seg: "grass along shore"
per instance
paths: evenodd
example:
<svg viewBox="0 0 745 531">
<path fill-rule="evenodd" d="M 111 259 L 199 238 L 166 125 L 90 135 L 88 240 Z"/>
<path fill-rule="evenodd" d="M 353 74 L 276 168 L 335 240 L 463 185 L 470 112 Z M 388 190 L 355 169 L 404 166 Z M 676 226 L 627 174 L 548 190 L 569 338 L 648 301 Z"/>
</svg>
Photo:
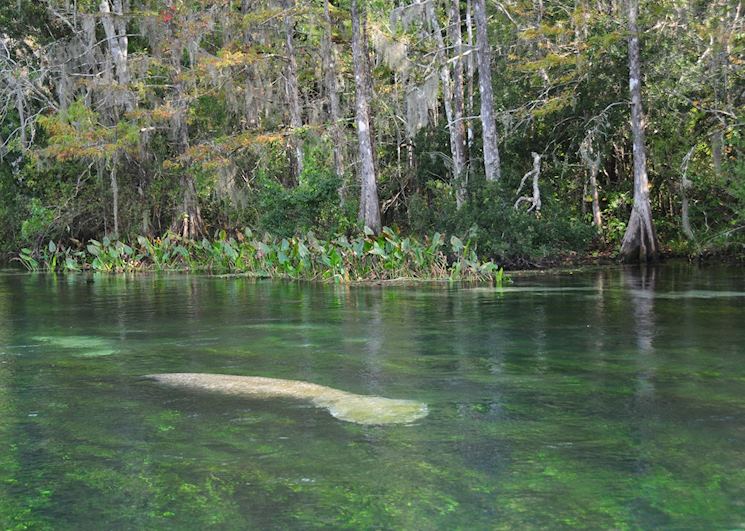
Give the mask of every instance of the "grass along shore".
<svg viewBox="0 0 745 531">
<path fill-rule="evenodd" d="M 249 229 L 229 234 L 222 229 L 212 239 L 190 240 L 171 233 L 155 238 L 140 236 L 129 242 L 111 239 L 62 242 L 51 241 L 35 250 L 24 248 L 15 259 L 32 271 L 77 272 L 89 270 L 103 272 L 162 271 L 204 271 L 216 274 L 232 273 L 254 275 L 259 277 L 347 282 L 402 279 L 490 281 L 501 285 L 505 280 L 503 269 L 492 261 L 481 260 L 470 242 L 436 233 L 422 240 L 402 236 L 390 228 L 384 228 L 378 236 L 369 231 L 352 238 L 341 236 L 331 239 L 319 239 L 313 233 L 291 238 L 278 238 L 268 234 L 259 236 Z"/>
</svg>

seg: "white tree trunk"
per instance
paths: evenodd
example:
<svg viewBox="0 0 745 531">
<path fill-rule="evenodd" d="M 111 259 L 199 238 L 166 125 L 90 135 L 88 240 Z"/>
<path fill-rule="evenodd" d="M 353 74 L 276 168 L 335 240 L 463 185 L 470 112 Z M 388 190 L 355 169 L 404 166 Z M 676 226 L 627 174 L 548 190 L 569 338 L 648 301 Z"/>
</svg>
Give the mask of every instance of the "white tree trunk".
<svg viewBox="0 0 745 531">
<path fill-rule="evenodd" d="M 457 207 L 460 208 L 465 200 L 465 187 L 463 183 L 465 163 L 465 137 L 463 133 L 462 114 L 462 67 L 460 81 L 461 91 L 460 114 L 456 110 L 453 80 L 452 80 L 445 51 L 446 47 L 442 32 L 432 0 L 428 0 L 425 4 L 425 10 L 434 34 L 438 49 L 436 56 L 440 64 L 439 71 L 442 88 L 442 93 L 448 127 L 452 162 L 453 179 L 456 189 L 456 197 Z"/>
<path fill-rule="evenodd" d="M 689 203 L 687 195 L 687 189 L 691 186 L 691 182 L 687 177 L 687 173 L 690 160 L 695 150 L 695 146 L 689 150 L 689 151 L 684 158 L 681 168 L 681 181 L 680 185 L 681 197 L 681 227 L 683 232 L 687 239 L 692 241 L 696 239 L 690 223 L 689 210 Z"/>
<path fill-rule="evenodd" d="M 590 168 L 589 176 L 590 184 L 590 192 L 592 200 L 593 225 L 600 231 L 602 231 L 602 215 L 600 207 L 597 177 L 599 170 L 600 162 L 598 158 Z"/>
<path fill-rule="evenodd" d="M 541 169 L 541 155 L 534 152 L 532 153 L 533 161 L 532 169 L 523 176 L 518 191 L 518 195 L 519 195 L 528 178 L 532 178 L 532 196 L 523 196 L 518 198 L 514 205 L 516 210 L 522 201 L 529 202 L 531 206 L 529 207 L 528 212 L 535 211 L 539 213 L 542 207 L 542 203 L 540 194 L 539 181 Z"/>
<path fill-rule="evenodd" d="M 649 194 L 649 184 L 646 165 L 645 134 L 645 127 L 641 96 L 641 76 L 639 34 L 637 22 L 639 0 L 628 0 L 629 58 L 629 83 L 631 99 L 631 124 L 633 140 L 634 194 L 633 208 L 622 244 L 620 254 L 624 261 L 640 262 L 654 261 L 658 254 L 658 244 L 652 216 Z"/>
<path fill-rule="evenodd" d="M 130 78 L 127 60 L 128 56 L 128 37 L 126 29 L 126 21 L 123 15 L 123 9 L 122 0 L 101 0 L 99 6 L 99 10 L 101 14 L 101 21 L 106 37 L 107 42 L 115 68 L 117 81 L 121 86 L 126 86 L 130 83 Z M 132 102 L 127 98 L 127 108 L 131 107 Z"/>
<path fill-rule="evenodd" d="M 469 52 L 466 59 L 467 93 L 467 100 L 465 112 L 468 118 L 466 119 L 467 137 L 467 142 L 470 161 L 472 147 L 474 142 L 474 135 L 473 122 L 470 117 L 473 116 L 475 65 L 474 54 L 472 50 L 474 44 L 473 27 L 471 14 L 472 10 L 471 4 L 471 0 L 466 0 L 466 18 L 467 40 L 467 45 Z"/>
<path fill-rule="evenodd" d="M 303 154 L 302 143 L 296 132 L 302 127 L 302 122 L 297 71 L 297 64 L 293 41 L 294 33 L 293 27 L 294 23 L 293 18 L 290 12 L 294 7 L 294 2 L 290 1 L 285 5 L 286 13 L 284 17 L 285 41 L 287 58 L 286 79 L 285 85 L 287 98 L 290 109 L 290 124 L 291 128 L 288 145 L 293 157 L 293 171 L 296 183 L 298 182 L 303 169 Z"/>
<path fill-rule="evenodd" d="M 488 181 L 496 181 L 500 179 L 501 175 L 500 160 L 498 146 L 498 137 L 496 127 L 492 83 L 490 46 L 488 40 L 488 31 L 485 0 L 474 0 L 474 14 L 476 29 L 477 51 L 477 57 L 479 72 L 479 85 L 481 100 L 481 113 L 483 148 L 483 155 L 485 171 L 485 176 Z"/>
<path fill-rule="evenodd" d="M 116 160 L 111 161 L 110 180 L 110 184 L 112 192 L 112 200 L 113 222 L 114 226 L 113 233 L 114 240 L 119 238 L 119 190 L 116 171 Z"/>
<path fill-rule="evenodd" d="M 362 38 L 357 0 L 351 0 L 352 34 L 352 45 L 355 83 L 356 103 L 356 120 L 359 155 L 359 171 L 361 187 L 360 204 L 360 218 L 369 229 L 378 234 L 382 229 L 375 171 L 369 114 L 368 89 L 365 70 L 368 66 Z"/>
<path fill-rule="evenodd" d="M 467 148 L 464 115 L 464 84 L 463 47 L 461 27 L 460 0 L 451 0 L 450 7 L 450 27 L 451 41 L 454 49 L 453 66 L 453 120 L 450 124 L 451 138 L 451 146 L 455 144 L 455 151 L 453 155 L 454 177 L 456 184 L 456 197 L 458 209 L 465 203 L 467 194 L 468 176 L 466 169 Z"/>
<path fill-rule="evenodd" d="M 329 105 L 329 113 L 332 124 L 333 154 L 335 173 L 342 180 L 344 175 L 344 138 L 341 123 L 342 114 L 337 84 L 337 77 L 335 55 L 331 38 L 332 32 L 332 25 L 329 8 L 329 0 L 324 0 L 324 17 L 325 29 L 322 41 L 322 54 L 324 62 L 324 79 Z M 345 202 L 344 186 L 343 182 L 339 190 L 340 202 Z"/>
</svg>

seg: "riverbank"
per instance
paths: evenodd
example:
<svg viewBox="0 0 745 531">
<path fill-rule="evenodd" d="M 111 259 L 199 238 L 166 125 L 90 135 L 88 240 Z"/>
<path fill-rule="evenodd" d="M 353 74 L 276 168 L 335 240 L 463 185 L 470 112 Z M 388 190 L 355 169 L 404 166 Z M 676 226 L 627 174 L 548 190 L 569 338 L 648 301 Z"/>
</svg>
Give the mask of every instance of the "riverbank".
<svg viewBox="0 0 745 531">
<path fill-rule="evenodd" d="M 402 236 L 392 229 L 384 228 L 379 236 L 369 232 L 353 238 L 343 236 L 326 240 L 317 238 L 313 233 L 291 238 L 279 238 L 268 235 L 259 236 L 249 229 L 229 234 L 222 230 L 212 239 L 192 240 L 170 233 L 158 238 L 137 237 L 132 243 L 105 238 L 84 243 L 73 240 L 67 243 L 51 241 L 37 250 L 23 248 L 16 259 L 27 269 L 33 271 L 77 272 L 84 271 L 110 272 L 155 271 L 198 271 L 219 274 L 239 274 L 257 277 L 333 281 L 337 282 L 386 281 L 399 279 L 488 281 L 502 284 L 504 277 L 503 268 L 492 261 L 480 259 L 470 242 L 436 233 L 423 239 Z"/>
<path fill-rule="evenodd" d="M 135 241 L 100 240 L 57 242 L 51 241 L 35 250 L 24 248 L 15 256 L 7 257 L 8 262 L 22 265 L 27 270 L 69 273 L 89 271 L 114 273 L 171 271 L 176 272 L 204 272 L 216 275 L 303 280 L 316 280 L 349 283 L 378 283 L 388 285 L 424 281 L 471 281 L 501 283 L 507 280 L 505 270 L 514 278 L 540 273 L 563 273 L 619 265 L 616 250 L 609 246 L 593 249 L 588 252 L 536 258 L 518 258 L 497 262 L 481 258 L 471 242 L 437 233 L 423 238 L 403 237 L 395 231 L 386 227 L 379 236 L 368 233 L 352 238 L 319 239 L 312 233 L 292 238 L 280 238 L 267 234 L 260 237 L 249 229 L 231 233 L 221 231 L 212 239 L 190 240 L 171 233 L 155 238 L 136 237 Z M 689 252 L 664 247 L 659 261 L 684 261 L 705 264 L 744 263 L 745 253 L 742 249 L 730 247 L 721 249 L 701 249 Z"/>
</svg>

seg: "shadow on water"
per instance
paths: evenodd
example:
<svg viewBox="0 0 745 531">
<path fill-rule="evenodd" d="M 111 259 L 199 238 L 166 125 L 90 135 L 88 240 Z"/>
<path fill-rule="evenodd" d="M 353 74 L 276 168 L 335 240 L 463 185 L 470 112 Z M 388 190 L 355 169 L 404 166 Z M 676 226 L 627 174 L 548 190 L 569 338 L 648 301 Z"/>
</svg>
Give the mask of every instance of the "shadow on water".
<svg viewBox="0 0 745 531">
<path fill-rule="evenodd" d="M 738 528 L 745 519 L 745 366 L 743 362 L 745 277 L 739 269 L 668 266 L 657 268 L 616 268 L 521 279 L 505 290 L 441 284 L 406 287 L 339 286 L 176 275 L 106 276 L 0 275 L 0 528 L 304 528 L 311 527 L 392 528 Z M 213 373 L 301 380 L 357 394 L 414 400 L 428 404 L 430 414 L 412 425 L 366 426 L 343 422 L 303 401 L 215 395 L 161 387 L 141 376 L 174 372 Z"/>
</svg>

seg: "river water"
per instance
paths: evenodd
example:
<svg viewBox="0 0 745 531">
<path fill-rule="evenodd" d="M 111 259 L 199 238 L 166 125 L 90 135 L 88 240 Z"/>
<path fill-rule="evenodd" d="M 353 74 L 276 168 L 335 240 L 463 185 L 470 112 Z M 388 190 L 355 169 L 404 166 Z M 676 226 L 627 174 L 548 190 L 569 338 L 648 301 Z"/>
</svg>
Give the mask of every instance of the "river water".
<svg viewBox="0 0 745 531">
<path fill-rule="evenodd" d="M 408 287 L 344 286 L 181 275 L 112 276 L 0 274 L 0 529 L 225 529 L 348 528 L 449 529 L 612 528 L 745 529 L 745 274 L 741 268 L 670 266 L 655 269 L 614 268 L 572 274 L 523 276 L 504 289 L 429 283 Z M 250 398 L 161 386 L 144 375 L 170 372 L 216 373 L 302 380 L 357 394 L 426 402 L 429 415 L 410 424 L 363 425 L 341 420 L 309 402 L 287 398 Z"/>
</svg>

